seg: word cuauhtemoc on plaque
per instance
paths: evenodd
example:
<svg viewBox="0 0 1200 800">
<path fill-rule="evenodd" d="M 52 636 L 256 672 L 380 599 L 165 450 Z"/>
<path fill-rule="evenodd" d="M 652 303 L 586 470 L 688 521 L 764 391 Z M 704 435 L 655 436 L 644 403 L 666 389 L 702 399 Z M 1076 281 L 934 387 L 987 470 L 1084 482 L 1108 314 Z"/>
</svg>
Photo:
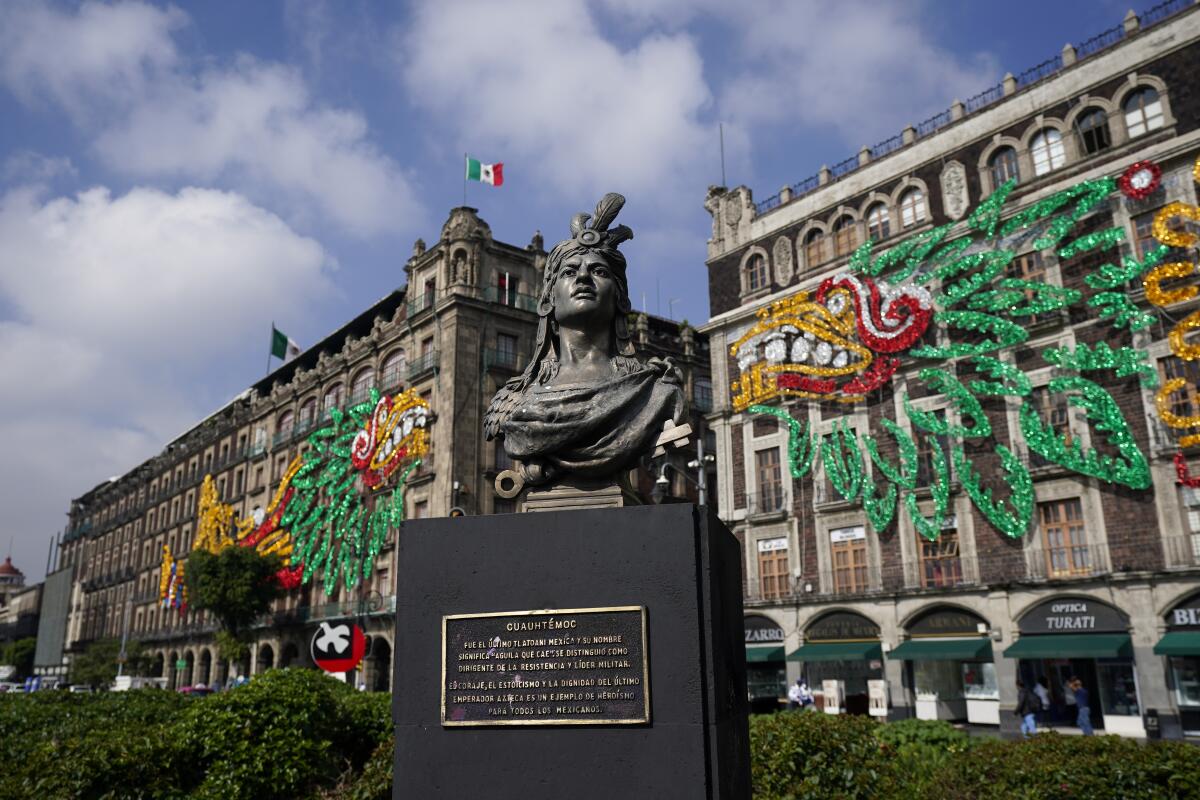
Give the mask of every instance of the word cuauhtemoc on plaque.
<svg viewBox="0 0 1200 800">
<path fill-rule="evenodd" d="M 442 726 L 630 724 L 649 723 L 650 707 L 646 645 L 646 611 L 644 606 L 615 607 L 451 615 L 442 617 Z"/>
</svg>

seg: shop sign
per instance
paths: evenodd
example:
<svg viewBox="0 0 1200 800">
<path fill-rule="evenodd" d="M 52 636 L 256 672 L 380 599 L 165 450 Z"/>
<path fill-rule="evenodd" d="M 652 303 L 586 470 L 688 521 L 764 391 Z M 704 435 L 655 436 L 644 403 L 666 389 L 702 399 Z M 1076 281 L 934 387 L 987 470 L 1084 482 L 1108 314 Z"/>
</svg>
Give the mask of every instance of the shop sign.
<svg viewBox="0 0 1200 800">
<path fill-rule="evenodd" d="M 1127 632 L 1129 626 L 1128 619 L 1113 607 L 1092 599 L 1075 597 L 1051 599 L 1037 605 L 1020 619 L 1017 630 L 1023 634 Z"/>
<path fill-rule="evenodd" d="M 748 615 L 744 619 L 745 644 L 766 644 L 783 643 L 785 637 L 783 629 L 767 617 L 760 615 Z"/>
<path fill-rule="evenodd" d="M 1196 594 L 1175 606 L 1166 616 L 1166 622 L 1169 630 L 1191 630 L 1200 629 L 1200 594 Z"/>
<path fill-rule="evenodd" d="M 861 615 L 849 612 L 834 612 L 820 617 L 805 630 L 805 641 L 810 642 L 834 640 L 860 640 L 879 639 L 879 627 Z"/>
<path fill-rule="evenodd" d="M 977 615 L 963 610 L 943 608 L 926 613 L 908 626 L 908 631 L 912 637 L 953 635 L 958 636 L 970 636 L 979 635 L 979 625 L 984 625 L 986 630 L 987 624 L 985 620 Z"/>
<path fill-rule="evenodd" d="M 767 552 L 784 551 L 788 549 L 788 541 L 786 537 L 771 538 L 759 539 L 757 543 L 758 552 L 762 553 Z"/>
<path fill-rule="evenodd" d="M 866 538 L 865 532 L 865 528 L 860 526 L 830 530 L 830 541 L 833 543 L 862 540 Z"/>
</svg>

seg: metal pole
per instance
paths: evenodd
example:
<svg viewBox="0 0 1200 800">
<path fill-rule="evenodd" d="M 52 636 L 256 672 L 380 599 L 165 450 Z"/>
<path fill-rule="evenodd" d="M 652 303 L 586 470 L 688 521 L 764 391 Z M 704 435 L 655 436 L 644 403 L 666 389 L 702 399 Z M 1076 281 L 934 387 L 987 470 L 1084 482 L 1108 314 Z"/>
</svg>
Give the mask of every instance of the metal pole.
<svg viewBox="0 0 1200 800">
<path fill-rule="evenodd" d="M 723 132 L 723 122 L 719 123 L 720 143 L 721 170 L 722 174 L 722 185 L 723 187 L 727 186 L 726 180 L 724 147 Z"/>
<path fill-rule="evenodd" d="M 704 438 L 703 431 L 699 430 L 697 437 L 698 469 L 698 495 L 699 505 L 703 506 L 707 506 L 707 492 L 706 469 L 704 447 Z"/>
<path fill-rule="evenodd" d="M 123 668 L 127 657 L 126 650 L 129 617 L 132 605 L 132 598 L 126 598 L 122 626 L 122 630 L 120 651 L 118 657 L 118 668 L 117 677 L 121 677 L 123 673 Z"/>
</svg>

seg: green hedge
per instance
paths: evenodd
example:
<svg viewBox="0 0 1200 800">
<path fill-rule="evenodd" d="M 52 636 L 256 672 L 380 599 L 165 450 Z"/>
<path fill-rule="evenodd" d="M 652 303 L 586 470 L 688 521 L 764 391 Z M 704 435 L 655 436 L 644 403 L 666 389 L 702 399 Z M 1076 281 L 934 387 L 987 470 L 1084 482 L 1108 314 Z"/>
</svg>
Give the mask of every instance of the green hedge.
<svg viewBox="0 0 1200 800">
<path fill-rule="evenodd" d="M 272 670 L 231 691 L 197 699 L 157 690 L 91 695 L 46 692 L 0 696 L 0 797 L 151 798 L 390 800 L 393 745 L 389 695 L 361 693 L 313 670 Z M 929 800 L 980 800 L 997 797 L 1031 800 L 1200 797 L 1200 748 L 1180 742 L 1142 743 L 1116 737 L 1084 737 L 1041 734 L 1025 742 L 969 737 L 946 723 L 911 720 L 883 725 L 862 717 L 835 717 L 808 712 L 751 717 L 751 765 L 755 800 L 800 800 L 810 798 Z"/>
</svg>

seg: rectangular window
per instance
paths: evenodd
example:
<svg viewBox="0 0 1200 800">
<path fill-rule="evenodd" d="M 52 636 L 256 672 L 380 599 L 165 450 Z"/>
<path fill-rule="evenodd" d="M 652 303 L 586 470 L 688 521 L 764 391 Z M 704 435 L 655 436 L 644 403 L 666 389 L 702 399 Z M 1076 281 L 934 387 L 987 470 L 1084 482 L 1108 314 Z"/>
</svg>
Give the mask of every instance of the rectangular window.
<svg viewBox="0 0 1200 800">
<path fill-rule="evenodd" d="M 949 438 L 947 434 L 932 434 L 924 431 L 914 430 L 914 438 L 917 444 L 917 487 L 927 487 L 932 485 L 935 477 L 934 460 L 934 451 L 935 445 L 940 446 L 944 464 L 948 475 L 950 471 Z M 931 412 L 938 421 L 944 424 L 946 420 L 946 413 L 944 409 L 939 409 Z"/>
<path fill-rule="evenodd" d="M 1185 381 L 1184 385 L 1169 395 L 1169 411 L 1176 416 L 1189 417 L 1200 413 L 1200 393 L 1197 388 L 1200 383 L 1200 362 L 1185 361 L 1175 356 L 1169 356 L 1158 360 L 1158 368 L 1162 386 L 1171 380 L 1180 379 Z"/>
<path fill-rule="evenodd" d="M 930 541 L 917 533 L 918 548 L 921 556 L 921 587 L 928 588 L 954 586 L 962 583 L 962 572 L 957 531 L 953 527 L 947 526 L 936 541 Z"/>
<path fill-rule="evenodd" d="M 1039 520 L 1044 537 L 1045 557 L 1048 577 L 1065 577 L 1075 575 L 1085 575 L 1091 573 L 1091 559 L 1083 521 L 1081 501 L 1077 498 L 1038 504 Z"/>
<path fill-rule="evenodd" d="M 868 577 L 868 560 L 865 530 L 862 526 L 844 528 L 830 530 L 830 548 L 833 567 L 833 588 L 836 593 L 849 593 L 865 591 L 869 588 Z"/>
<path fill-rule="evenodd" d="M 1006 277 L 1027 281 L 1031 283 L 1046 284 L 1046 272 L 1041 251 L 1033 251 L 1012 259 L 1006 269 Z M 1030 324 L 1034 324 L 1055 318 L 1055 312 L 1047 312 L 1039 315 L 1029 315 L 1021 317 Z M 1029 289 L 1024 292 L 1027 302 L 1033 300 L 1036 294 L 1035 290 Z"/>
<path fill-rule="evenodd" d="M 497 273 L 497 302 L 507 306 L 512 306 L 516 304 L 519 287 L 519 279 L 507 272 Z"/>
<path fill-rule="evenodd" d="M 788 554 L 788 545 L 786 536 L 767 539 L 759 539 L 757 543 L 759 579 L 762 599 L 782 598 L 788 593 L 789 579 Z"/>
<path fill-rule="evenodd" d="M 497 333 L 496 362 L 498 365 L 510 368 L 515 368 L 517 364 L 518 342 L 518 337 L 514 335 L 503 333 Z"/>
<path fill-rule="evenodd" d="M 1068 446 L 1072 445 L 1073 439 L 1071 430 L 1069 408 L 1065 395 L 1060 393 L 1051 394 L 1046 386 L 1034 388 L 1028 400 L 1036 410 L 1043 424 L 1053 429 L 1060 437 L 1064 437 Z M 1030 464 L 1035 467 L 1044 467 L 1053 463 L 1030 451 Z"/>
<path fill-rule="evenodd" d="M 426 308 L 432 306 L 436 295 L 436 279 L 430 278 L 425 281 L 424 288 L 424 299 L 423 307 Z"/>
<path fill-rule="evenodd" d="M 783 500 L 780 458 L 779 448 L 775 447 L 755 452 L 758 500 L 757 505 L 753 510 L 761 513 L 777 511 L 782 508 Z"/>
<path fill-rule="evenodd" d="M 429 517 L 429 506 L 428 501 L 424 500 L 414 501 L 413 512 L 413 519 L 423 519 Z"/>
<path fill-rule="evenodd" d="M 235 484 L 234 495 L 241 495 L 243 488 L 243 471 L 240 469 L 235 472 L 235 479 L 234 486 Z"/>
</svg>

